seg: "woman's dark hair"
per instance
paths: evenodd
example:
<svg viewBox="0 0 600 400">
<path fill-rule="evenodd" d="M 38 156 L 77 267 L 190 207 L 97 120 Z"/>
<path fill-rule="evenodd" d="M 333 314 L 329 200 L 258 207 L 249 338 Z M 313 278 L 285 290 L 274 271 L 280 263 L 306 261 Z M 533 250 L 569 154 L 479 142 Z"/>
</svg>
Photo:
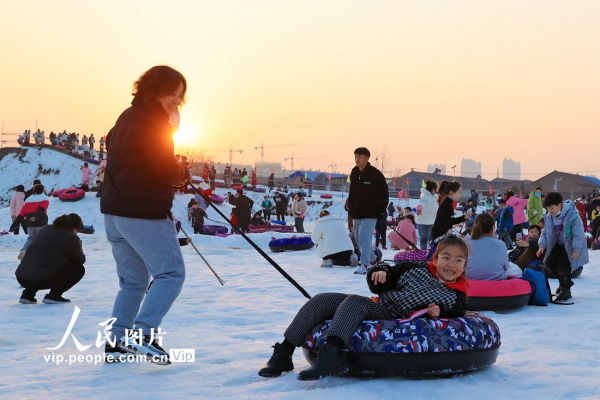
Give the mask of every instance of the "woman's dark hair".
<svg viewBox="0 0 600 400">
<path fill-rule="evenodd" d="M 405 218 L 410 220 L 413 224 L 413 225 L 417 225 L 416 224 L 414 215 L 410 214 L 406 216 L 405 217 Z"/>
<path fill-rule="evenodd" d="M 425 182 L 425 189 L 430 192 L 433 192 L 434 189 L 435 191 L 438 187 L 437 183 L 433 181 L 429 181 L 429 180 Z"/>
<path fill-rule="evenodd" d="M 78 214 L 72 213 L 67 215 L 62 215 L 58 217 L 54 220 L 53 225 L 55 228 L 71 230 L 75 229 L 79 230 L 83 230 L 83 223 L 81 218 Z"/>
<path fill-rule="evenodd" d="M 36 194 L 43 194 L 44 192 L 44 186 L 40 184 L 35 184 L 33 187 L 33 193 Z"/>
<path fill-rule="evenodd" d="M 468 254 L 469 252 L 467 244 L 463 240 L 458 237 L 454 236 L 449 236 L 439 242 L 435 251 L 433 258 L 436 259 L 443 249 L 450 246 L 454 246 L 458 247 L 463 251 L 465 258 L 468 258 Z"/>
<path fill-rule="evenodd" d="M 515 195 L 513 191 L 507 191 L 505 194 L 505 196 L 506 200 L 507 200 L 514 196 Z"/>
<path fill-rule="evenodd" d="M 483 235 L 492 233 L 495 224 L 495 220 L 493 216 L 487 213 L 483 213 L 478 215 L 475 219 L 471 237 L 474 241 L 480 239 Z"/>
<path fill-rule="evenodd" d="M 25 192 L 25 190 L 24 185 L 18 185 L 13 189 L 17 192 Z"/>
<path fill-rule="evenodd" d="M 86 162 L 84 162 L 84 167 L 88 167 L 88 163 Z"/>
<path fill-rule="evenodd" d="M 450 192 L 456 192 L 461 189 L 461 185 L 460 183 L 455 181 L 451 182 L 446 181 L 442 181 L 439 186 L 438 192 L 440 196 L 439 201 L 440 204 L 447 197 L 448 197 Z"/>
<path fill-rule="evenodd" d="M 171 67 L 162 65 L 164 66 L 154 66 L 144 73 L 134 84 L 134 89 L 132 94 L 137 97 L 141 98 L 144 103 L 156 100 L 156 98 L 172 94 L 176 92 L 180 83 L 183 84 L 183 91 L 182 96 L 185 96 L 187 88 L 187 83 L 183 75 L 179 72 Z"/>
<path fill-rule="evenodd" d="M 563 202 L 563 198 L 561 194 L 557 192 L 551 192 L 546 195 L 546 196 L 543 203 L 544 208 L 550 207 L 550 206 L 554 205 L 558 205 L 562 203 Z"/>
</svg>

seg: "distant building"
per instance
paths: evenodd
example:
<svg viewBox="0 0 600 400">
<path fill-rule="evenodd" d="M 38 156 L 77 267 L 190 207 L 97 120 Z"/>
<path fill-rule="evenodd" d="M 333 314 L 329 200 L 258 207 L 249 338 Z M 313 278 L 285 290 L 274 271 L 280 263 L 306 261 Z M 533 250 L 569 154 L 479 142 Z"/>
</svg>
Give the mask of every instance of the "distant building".
<svg viewBox="0 0 600 400">
<path fill-rule="evenodd" d="M 347 183 L 348 175 L 344 174 L 331 173 L 319 171 L 312 171 L 298 170 L 284 178 L 286 183 L 292 187 L 296 187 L 303 186 L 309 183 L 313 186 L 313 189 L 324 190 L 332 190 L 336 191 L 347 190 L 349 183 Z"/>
<path fill-rule="evenodd" d="M 444 164 L 428 164 L 427 168 L 427 172 L 429 173 L 433 173 L 445 175 L 446 173 L 446 165 Z"/>
<path fill-rule="evenodd" d="M 515 161 L 511 159 L 503 159 L 503 169 L 502 178 L 512 180 L 521 180 L 521 163 Z"/>
<path fill-rule="evenodd" d="M 482 167 L 481 162 L 476 161 L 471 159 L 462 159 L 461 164 L 461 176 L 471 178 L 481 177 L 482 171 Z"/>
<path fill-rule="evenodd" d="M 583 195 L 587 195 L 593 192 L 600 192 L 600 179 L 590 176 L 586 176 L 562 172 L 556 170 L 531 183 L 532 188 L 541 187 L 543 193 L 547 193 L 553 191 L 561 193 L 565 199 L 575 200 Z"/>
<path fill-rule="evenodd" d="M 262 177 L 268 177 L 272 173 L 274 173 L 276 178 L 283 178 L 284 174 L 281 163 L 273 162 L 256 162 L 255 167 L 257 174 L 257 176 Z"/>
</svg>

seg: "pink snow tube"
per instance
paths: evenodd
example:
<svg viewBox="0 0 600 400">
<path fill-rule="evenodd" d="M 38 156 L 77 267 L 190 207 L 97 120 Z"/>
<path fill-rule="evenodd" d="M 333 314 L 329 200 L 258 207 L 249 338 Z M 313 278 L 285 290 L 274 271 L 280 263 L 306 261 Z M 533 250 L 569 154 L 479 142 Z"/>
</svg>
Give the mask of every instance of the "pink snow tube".
<svg viewBox="0 0 600 400">
<path fill-rule="evenodd" d="M 532 291 L 531 285 L 527 280 L 521 279 L 509 279 L 505 280 L 493 281 L 469 280 L 469 288 L 467 294 L 467 304 L 469 310 L 509 310 L 523 307 L 528 304 Z"/>
<path fill-rule="evenodd" d="M 216 204 L 222 204 L 225 200 L 224 198 L 220 196 L 213 193 L 208 196 L 210 200 L 211 201 Z"/>
<path fill-rule="evenodd" d="M 68 189 L 63 190 L 58 194 L 58 198 L 63 201 L 77 201 L 81 199 L 85 196 L 85 191 L 81 189 L 74 188 L 70 188 Z"/>
<path fill-rule="evenodd" d="M 427 257 L 428 251 L 416 249 L 416 250 L 407 251 L 403 251 L 396 253 L 394 257 L 394 261 L 427 261 Z"/>
</svg>

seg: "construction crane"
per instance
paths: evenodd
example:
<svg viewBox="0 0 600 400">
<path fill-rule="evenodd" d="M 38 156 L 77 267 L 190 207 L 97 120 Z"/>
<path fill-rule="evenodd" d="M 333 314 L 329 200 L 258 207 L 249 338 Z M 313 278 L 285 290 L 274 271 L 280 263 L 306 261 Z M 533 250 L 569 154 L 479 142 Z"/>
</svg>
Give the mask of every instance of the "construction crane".
<svg viewBox="0 0 600 400">
<path fill-rule="evenodd" d="M 232 157 L 234 152 L 240 153 L 240 154 L 244 151 L 240 149 L 232 149 L 232 146 L 230 145 L 228 150 L 220 149 L 203 149 L 204 151 L 209 152 L 229 152 L 229 165 L 233 164 L 232 163 Z"/>
<path fill-rule="evenodd" d="M 254 149 L 255 150 L 261 149 L 261 163 L 265 162 L 264 161 L 264 149 L 267 148 L 287 147 L 292 146 L 296 146 L 296 144 L 276 145 L 268 146 L 264 146 L 264 142 L 259 146 L 255 146 Z"/>
<path fill-rule="evenodd" d="M 294 169 L 294 160 L 303 159 L 311 159 L 322 158 L 331 157 L 329 156 L 317 156 L 299 157 L 294 157 L 294 156 L 293 152 L 292 155 L 283 159 L 284 160 L 284 164 L 289 160 L 291 160 L 291 169 Z"/>
</svg>

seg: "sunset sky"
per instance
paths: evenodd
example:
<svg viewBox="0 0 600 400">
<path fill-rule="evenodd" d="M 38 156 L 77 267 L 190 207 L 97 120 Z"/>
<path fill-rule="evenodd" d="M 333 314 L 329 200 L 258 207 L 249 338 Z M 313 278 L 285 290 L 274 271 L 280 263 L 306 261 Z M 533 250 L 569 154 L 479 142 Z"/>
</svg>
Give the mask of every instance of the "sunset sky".
<svg viewBox="0 0 600 400">
<path fill-rule="evenodd" d="M 254 145 L 297 145 L 265 149 L 265 161 L 280 161 L 294 152 L 296 168 L 323 168 L 337 161 L 339 171 L 347 173 L 353 161 L 352 150 L 361 145 L 389 158 L 388 175 L 413 168 L 424 170 L 428 163 L 460 164 L 462 157 L 482 161 L 484 176 L 492 179 L 505 156 L 522 162 L 523 178 L 536 178 L 553 169 L 599 175 L 598 142 L 600 130 L 600 1 L 513 0 L 343 1 L 111 1 L 22 0 L 2 2 L 0 39 L 0 116 L 6 133 L 34 129 L 36 118 L 40 129 L 105 134 L 131 100 L 132 82 L 152 65 L 167 64 L 179 69 L 188 79 L 188 102 L 182 110 L 182 129 L 195 133 L 194 145 L 208 149 L 243 148 L 244 152 L 233 160 L 251 162 L 261 158 Z M 225 161 L 228 153 L 214 153 L 218 160 Z"/>
</svg>

